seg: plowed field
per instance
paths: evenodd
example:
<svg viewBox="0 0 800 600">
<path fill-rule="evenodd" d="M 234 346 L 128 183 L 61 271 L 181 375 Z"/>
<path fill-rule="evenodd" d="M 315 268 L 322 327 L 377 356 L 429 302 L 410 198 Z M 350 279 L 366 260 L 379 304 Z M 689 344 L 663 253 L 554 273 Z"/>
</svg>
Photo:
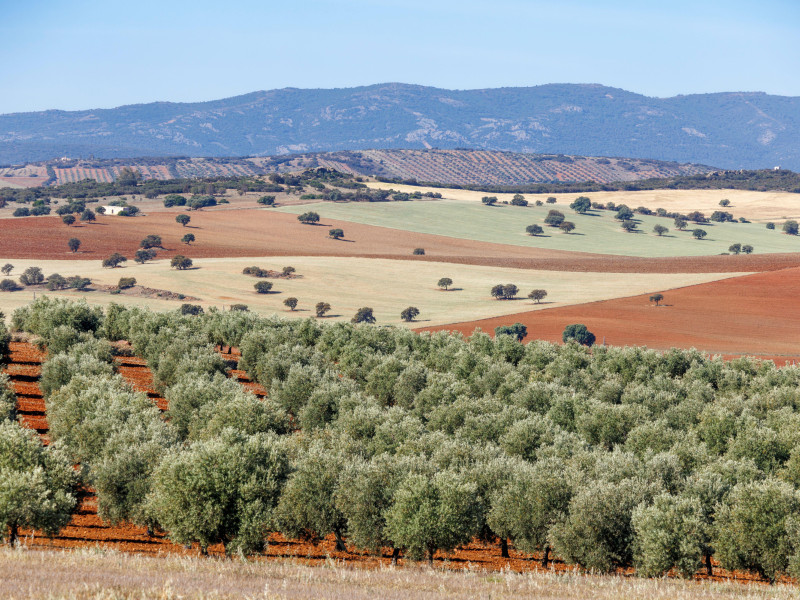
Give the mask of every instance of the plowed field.
<svg viewBox="0 0 800 600">
<path fill-rule="evenodd" d="M 117 251 L 131 259 L 145 235 L 154 234 L 162 236 L 165 249 L 157 251 L 160 258 L 182 254 L 192 258 L 274 256 L 342 256 L 433 261 L 517 268 L 580 272 L 641 272 L 664 273 L 705 272 L 754 272 L 800 266 L 800 253 L 726 256 L 651 258 L 616 256 L 523 247 L 475 241 L 326 219 L 318 226 L 301 225 L 294 216 L 262 209 L 221 209 L 191 212 L 191 224 L 183 228 L 174 221 L 175 213 L 162 212 L 134 218 L 102 216 L 94 224 L 66 227 L 57 216 L 8 219 L 0 221 L 0 256 L 4 259 L 62 259 L 99 261 Z M 344 229 L 346 239 L 338 241 L 328 238 L 328 229 L 334 227 Z M 67 242 L 73 236 L 83 242 L 78 253 L 69 252 Z M 196 242 L 188 246 L 179 241 L 186 232 L 196 235 Z M 413 248 L 425 248 L 425 256 L 412 256 Z"/>
<path fill-rule="evenodd" d="M 584 323 L 597 337 L 597 342 L 615 346 L 642 345 L 657 349 L 667 349 L 671 347 L 690 348 L 727 355 L 752 355 L 776 360 L 779 365 L 800 359 L 800 306 L 796 300 L 800 295 L 800 268 L 760 273 L 667 291 L 661 306 L 657 307 L 644 295 L 538 311 L 429 328 L 428 330 L 450 330 L 470 334 L 478 327 L 492 333 L 495 327 L 520 322 L 527 326 L 528 336 L 525 341 L 540 339 L 560 343 L 563 329 L 571 323 Z"/>
</svg>

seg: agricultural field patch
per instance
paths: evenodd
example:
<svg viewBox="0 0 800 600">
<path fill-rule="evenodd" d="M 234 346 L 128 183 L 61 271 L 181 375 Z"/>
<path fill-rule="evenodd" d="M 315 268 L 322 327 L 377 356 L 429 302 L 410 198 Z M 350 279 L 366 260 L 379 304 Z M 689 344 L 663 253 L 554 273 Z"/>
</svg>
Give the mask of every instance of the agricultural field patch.
<svg viewBox="0 0 800 600">
<path fill-rule="evenodd" d="M 72 298 L 85 297 L 90 303 L 104 305 L 112 302 L 125 305 L 148 306 L 157 310 L 173 310 L 196 296 L 202 306 L 222 308 L 234 304 L 245 304 L 260 314 L 279 314 L 286 317 L 313 317 L 316 302 L 328 302 L 332 308 L 325 320 L 348 321 L 361 306 L 371 307 L 379 324 L 403 325 L 399 312 L 409 306 L 416 306 L 422 313 L 412 325 L 436 325 L 496 316 L 653 292 L 738 275 L 734 273 L 620 274 L 540 271 L 444 263 L 361 258 L 288 256 L 283 257 L 217 258 L 195 259 L 193 269 L 179 271 L 170 268 L 169 260 L 158 260 L 142 265 L 129 261 L 121 268 L 102 268 L 99 261 L 12 260 L 15 269 L 11 276 L 21 273 L 29 266 L 39 266 L 45 274 L 58 273 L 64 277 L 80 275 L 104 286 L 115 286 L 121 277 L 135 277 L 137 284 L 171 292 L 169 296 L 114 294 L 103 291 L 82 292 L 70 291 L 49 292 L 42 288 L 0 293 L 0 308 L 7 314 L 42 294 Z M 260 279 L 242 274 L 243 268 L 253 266 L 280 271 L 287 265 L 295 268 L 297 277 Z M 495 300 L 489 292 L 495 284 L 515 284 L 520 292 L 515 300 Z M 549 294 L 539 305 L 526 297 L 532 289 L 545 289 Z M 274 285 L 269 294 L 255 293 L 254 284 L 266 280 Z M 291 311 L 282 303 L 291 296 L 298 299 L 297 310 Z M 436 285 L 444 276 L 453 280 L 450 291 Z"/>
<path fill-rule="evenodd" d="M 540 339 L 558 343 L 566 326 L 573 323 L 584 323 L 597 337 L 597 342 L 618 346 L 645 346 L 656 349 L 694 348 L 711 353 L 727 355 L 751 355 L 774 360 L 778 365 L 800 361 L 800 349 L 797 344 L 796 332 L 800 330 L 800 312 L 796 300 L 800 292 L 800 269 L 794 269 L 755 274 L 664 291 L 661 306 L 656 307 L 647 294 L 538 311 L 529 311 L 497 318 L 443 326 L 431 329 L 458 331 L 468 336 L 477 328 L 492 333 L 497 326 L 520 322 L 527 326 L 528 335 L 525 342 Z"/>
<path fill-rule="evenodd" d="M 685 231 L 677 231 L 671 218 L 636 215 L 637 231 L 630 233 L 623 231 L 613 211 L 594 210 L 582 215 L 572 210 L 564 203 L 522 207 L 501 204 L 489 207 L 473 202 L 442 200 L 427 201 L 372 203 L 319 203 L 311 205 L 280 207 L 278 211 L 297 214 L 311 210 L 318 212 L 323 219 L 333 219 L 428 234 L 432 234 L 476 241 L 552 250 L 643 257 L 681 257 L 717 255 L 728 251 L 730 245 L 736 243 L 752 245 L 756 253 L 800 252 L 800 238 L 783 234 L 779 227 L 770 231 L 761 223 L 719 223 L 689 224 Z M 567 235 L 557 228 L 546 226 L 544 220 L 550 209 L 558 210 L 577 227 Z M 526 235 L 526 226 L 539 224 L 545 230 L 541 236 Z M 697 228 L 705 230 L 708 236 L 701 240 L 694 239 L 691 231 Z M 670 231 L 659 237 L 652 231 L 655 225 L 663 225 Z"/>
</svg>

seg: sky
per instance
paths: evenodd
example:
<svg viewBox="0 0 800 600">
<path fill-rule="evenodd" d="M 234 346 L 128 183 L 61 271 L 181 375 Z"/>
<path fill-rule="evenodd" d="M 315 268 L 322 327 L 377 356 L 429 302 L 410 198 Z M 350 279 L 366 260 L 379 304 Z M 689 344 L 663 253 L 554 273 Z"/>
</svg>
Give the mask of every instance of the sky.
<svg viewBox="0 0 800 600">
<path fill-rule="evenodd" d="M 157 101 L 204 101 L 273 88 L 340 88 L 388 82 L 410 83 L 453 89 L 530 86 L 552 83 L 599 83 L 655 97 L 727 91 L 758 91 L 800 97 L 800 0 L 529 0 L 222 0 L 135 0 L 0 0 L 0 114 L 51 109 L 80 110 Z"/>
</svg>

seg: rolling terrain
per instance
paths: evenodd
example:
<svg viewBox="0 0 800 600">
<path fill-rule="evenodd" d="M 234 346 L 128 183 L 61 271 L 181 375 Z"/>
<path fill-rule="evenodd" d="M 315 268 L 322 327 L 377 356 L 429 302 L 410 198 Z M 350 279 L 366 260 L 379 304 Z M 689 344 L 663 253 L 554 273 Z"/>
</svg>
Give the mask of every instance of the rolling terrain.
<svg viewBox="0 0 800 600">
<path fill-rule="evenodd" d="M 722 168 L 770 168 L 777 165 L 800 170 L 800 153 L 796 145 L 800 99 L 753 92 L 734 92 L 655 98 L 597 84 L 551 84 L 534 87 L 469 90 L 451 90 L 395 83 L 345 89 L 283 89 L 257 92 L 216 101 L 193 103 L 165 102 L 69 112 L 56 110 L 0 115 L 0 164 L 14 164 L 71 156 L 109 158 L 131 156 L 254 156 L 372 148 L 469 148 L 535 153 L 559 153 L 588 156 L 609 155 L 709 164 Z"/>
</svg>

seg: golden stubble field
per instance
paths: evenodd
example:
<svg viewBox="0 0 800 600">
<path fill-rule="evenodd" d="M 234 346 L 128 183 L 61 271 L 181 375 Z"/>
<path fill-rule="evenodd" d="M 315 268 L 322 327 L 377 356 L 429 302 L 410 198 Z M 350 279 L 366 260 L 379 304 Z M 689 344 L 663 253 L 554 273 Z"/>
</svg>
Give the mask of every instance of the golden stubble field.
<svg viewBox="0 0 800 600">
<path fill-rule="evenodd" d="M 762 222 L 771 221 L 779 222 L 788 219 L 800 219 L 800 194 L 785 192 L 766 192 L 735 190 L 653 190 L 649 191 L 628 191 L 540 194 L 523 194 L 531 204 L 538 200 L 544 201 L 551 196 L 557 197 L 559 204 L 568 204 L 580 196 L 588 196 L 593 202 L 625 204 L 632 208 L 643 206 L 652 210 L 663 208 L 669 212 L 677 212 L 686 213 L 698 210 L 709 216 L 716 210 L 731 212 L 736 218 L 743 217 L 749 220 Z M 442 188 L 430 188 L 378 182 L 370 182 L 370 187 L 396 190 L 409 193 L 416 191 L 425 192 L 437 192 L 447 199 L 480 202 L 482 197 L 489 195 L 498 197 L 500 201 L 510 201 L 514 194 L 489 193 L 477 191 Z M 720 207 L 719 202 L 723 199 L 731 200 L 729 207 Z"/>
<path fill-rule="evenodd" d="M 675 579 L 644 579 L 627 576 L 600 576 L 569 572 L 488 572 L 466 566 L 462 569 L 433 569 L 423 566 L 360 568 L 329 560 L 324 566 L 308 566 L 293 560 L 276 561 L 185 557 L 175 555 L 154 557 L 94 549 L 63 551 L 40 551 L 0 548 L 0 596 L 18 599 L 101 599 L 105 600 L 153 598 L 165 599 L 226 599 L 231 598 L 359 600 L 377 598 L 389 600 L 498 599 L 534 598 L 552 600 L 582 600 L 588 598 L 599 600 L 643 600 L 662 599 L 685 600 L 787 600 L 797 598 L 796 586 L 686 581 Z"/>
<path fill-rule="evenodd" d="M 655 292 L 737 276 L 742 273 L 687 273 L 665 274 L 611 273 L 574 273 L 397 260 L 341 257 L 195 258 L 193 269 L 182 271 L 171 269 L 167 259 L 140 265 L 129 260 L 123 268 L 103 269 L 98 261 L 75 261 L 0 259 L 0 264 L 11 263 L 15 267 L 11 276 L 17 278 L 28 266 L 39 266 L 46 276 L 56 272 L 63 276 L 81 275 L 98 284 L 116 285 L 121 277 L 134 277 L 140 285 L 200 298 L 199 305 L 221 308 L 240 303 L 261 314 L 277 313 L 287 317 L 313 317 L 315 304 L 321 301 L 331 303 L 332 309 L 326 320 L 349 320 L 359 307 L 372 307 L 379 324 L 403 325 L 399 312 L 410 305 L 422 311 L 414 327 L 447 324 L 538 309 L 544 309 Z M 115 303 L 146 306 L 159 310 L 178 309 L 180 301 L 95 291 L 83 293 L 69 291 L 51 292 L 42 289 L 27 288 L 21 291 L 0 293 L 0 309 L 7 314 L 43 293 L 71 298 L 84 297 L 91 303 L 102 304 Z M 253 286 L 259 279 L 241 274 L 247 265 L 280 271 L 285 266 L 293 266 L 300 277 L 269 279 L 274 285 L 273 293 L 257 294 Z M 492 285 L 510 283 L 518 286 L 520 300 L 494 300 L 490 294 Z M 526 295 L 534 288 L 547 290 L 549 296 L 540 304 L 534 304 Z M 299 298 L 298 311 L 289 311 L 282 303 L 288 297 Z M 443 291 L 436 285 L 443 276 L 453 280 L 452 291 Z"/>
</svg>

